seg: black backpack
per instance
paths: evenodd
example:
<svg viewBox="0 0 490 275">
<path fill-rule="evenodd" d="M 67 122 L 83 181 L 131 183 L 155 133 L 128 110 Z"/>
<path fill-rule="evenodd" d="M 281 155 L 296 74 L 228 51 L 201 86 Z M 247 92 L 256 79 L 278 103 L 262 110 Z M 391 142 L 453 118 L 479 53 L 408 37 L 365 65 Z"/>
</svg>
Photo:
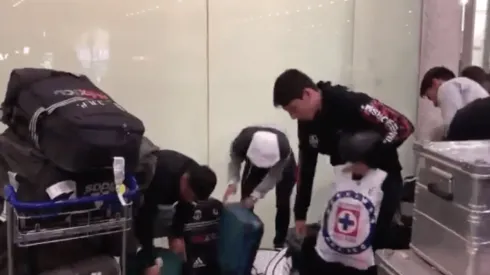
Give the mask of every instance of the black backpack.
<svg viewBox="0 0 490 275">
<path fill-rule="evenodd" d="M 43 155 L 57 166 L 66 171 L 77 172 L 111 166 L 115 156 L 124 157 L 126 162 L 126 168 L 130 171 L 137 166 L 140 145 L 145 129 L 143 123 L 137 118 L 125 110 L 110 97 L 93 84 L 87 77 L 82 75 L 78 76 L 70 73 L 45 69 L 24 68 L 13 70 L 10 75 L 5 99 L 2 105 L 2 121 L 7 125 L 21 138 L 32 143 Z"/>
<path fill-rule="evenodd" d="M 211 198 L 208 200 L 202 201 L 192 204 L 187 204 L 181 208 L 182 211 L 176 210 L 176 214 L 184 216 L 183 223 L 183 233 L 186 249 L 186 262 L 184 265 L 184 275 L 196 275 L 219 274 L 218 259 L 217 260 L 218 250 L 217 252 L 219 233 L 219 221 L 222 211 L 222 203 L 215 199 Z"/>
</svg>

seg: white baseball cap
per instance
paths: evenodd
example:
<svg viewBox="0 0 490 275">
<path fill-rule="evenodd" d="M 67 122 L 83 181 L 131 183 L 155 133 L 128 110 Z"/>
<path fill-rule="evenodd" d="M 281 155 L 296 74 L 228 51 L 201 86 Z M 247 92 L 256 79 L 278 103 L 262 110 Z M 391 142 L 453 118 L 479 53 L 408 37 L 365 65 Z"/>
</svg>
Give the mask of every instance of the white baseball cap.
<svg viewBox="0 0 490 275">
<path fill-rule="evenodd" d="M 276 134 L 266 131 L 257 131 L 253 136 L 250 144 L 247 151 L 247 157 L 252 163 L 254 165 L 260 168 L 269 168 L 276 164 L 280 159 L 280 154 L 278 138 Z"/>
</svg>

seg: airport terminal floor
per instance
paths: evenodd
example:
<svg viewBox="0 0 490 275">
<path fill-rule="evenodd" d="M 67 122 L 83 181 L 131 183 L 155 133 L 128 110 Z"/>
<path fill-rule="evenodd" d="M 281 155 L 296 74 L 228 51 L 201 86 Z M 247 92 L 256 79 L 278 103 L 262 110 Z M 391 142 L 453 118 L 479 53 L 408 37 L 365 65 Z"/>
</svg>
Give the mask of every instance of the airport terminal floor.
<svg viewBox="0 0 490 275">
<path fill-rule="evenodd" d="M 487 168 L 485 142 L 467 144 L 427 143 L 443 125 L 443 110 L 432 97 L 449 77 L 431 76 L 428 86 L 421 91 L 423 75 L 433 66 L 443 66 L 458 75 L 461 64 L 488 67 L 486 32 L 488 1 L 476 0 L 273 0 L 269 1 L 207 0 L 1 0 L 0 9 L 0 71 L 1 101 L 0 168 L 2 211 L 0 218 L 1 248 L 0 275 L 287 275 L 291 274 L 402 275 L 411 274 L 484 275 L 486 249 L 475 242 L 469 255 L 462 247 L 470 237 L 486 241 L 486 233 L 463 222 L 476 215 L 484 221 Z M 348 142 L 358 134 L 368 136 L 360 147 Z M 471 179 L 475 193 L 459 187 Z M 385 230 L 383 246 L 375 229 Z M 313 153 L 307 170 L 305 152 Z M 389 219 L 382 224 L 376 220 L 380 215 Z M 389 159 L 380 165 L 376 159 Z"/>
</svg>

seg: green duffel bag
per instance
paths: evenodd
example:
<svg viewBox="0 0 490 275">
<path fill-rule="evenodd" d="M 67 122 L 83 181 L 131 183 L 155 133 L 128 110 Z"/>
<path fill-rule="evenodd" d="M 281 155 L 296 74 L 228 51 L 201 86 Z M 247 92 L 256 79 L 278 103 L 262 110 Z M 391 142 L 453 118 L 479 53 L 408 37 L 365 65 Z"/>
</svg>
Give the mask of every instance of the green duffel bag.
<svg viewBox="0 0 490 275">
<path fill-rule="evenodd" d="M 159 248 L 155 248 L 154 255 L 156 255 L 157 259 L 161 259 L 160 263 L 162 263 L 162 266 L 160 270 L 160 275 L 181 275 L 182 271 L 183 261 L 174 253 L 168 249 Z M 145 266 L 143 256 L 141 253 L 138 253 L 134 255 L 128 255 L 127 262 L 126 275 L 144 275 Z"/>
</svg>

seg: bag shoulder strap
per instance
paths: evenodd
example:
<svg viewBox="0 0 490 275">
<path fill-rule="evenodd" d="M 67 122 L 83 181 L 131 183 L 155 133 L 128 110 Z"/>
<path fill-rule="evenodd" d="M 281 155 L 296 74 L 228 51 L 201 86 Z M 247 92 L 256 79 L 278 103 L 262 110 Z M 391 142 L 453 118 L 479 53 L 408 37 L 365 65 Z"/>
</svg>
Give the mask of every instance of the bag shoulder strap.
<svg viewBox="0 0 490 275">
<path fill-rule="evenodd" d="M 51 77 L 64 76 L 68 75 L 74 77 L 80 78 L 86 76 L 81 76 L 71 73 L 62 71 L 58 71 L 49 69 L 37 68 L 24 68 L 20 69 L 15 69 L 11 71 L 9 79 L 7 86 L 7 89 L 4 101 L 1 105 L 2 114 L 2 122 L 9 125 L 11 119 L 13 115 L 15 103 L 17 102 L 20 91 L 26 89 L 33 84 Z"/>
</svg>

